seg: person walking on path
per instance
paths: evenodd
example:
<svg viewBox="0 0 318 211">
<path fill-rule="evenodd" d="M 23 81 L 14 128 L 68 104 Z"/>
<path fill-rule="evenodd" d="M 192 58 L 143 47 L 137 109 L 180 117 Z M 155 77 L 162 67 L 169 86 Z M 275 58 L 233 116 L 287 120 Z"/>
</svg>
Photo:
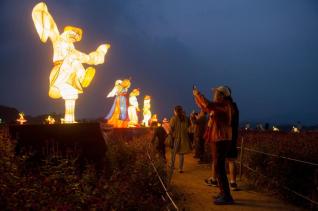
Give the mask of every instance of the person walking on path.
<svg viewBox="0 0 318 211">
<path fill-rule="evenodd" d="M 151 141 L 154 146 L 156 150 L 156 151 L 163 160 L 165 163 L 166 161 L 166 159 L 165 140 L 167 136 L 168 135 L 166 131 L 162 126 L 163 125 L 158 125 L 158 123 L 156 122 L 152 122 L 151 127 L 153 128 L 154 132 L 152 139 L 152 141 Z"/>
<path fill-rule="evenodd" d="M 170 166 L 171 167 L 170 172 L 169 180 L 170 182 L 173 174 L 173 173 L 176 154 L 180 155 L 179 156 L 179 173 L 183 173 L 184 155 L 191 152 L 191 146 L 190 139 L 188 135 L 189 120 L 186 116 L 184 111 L 183 110 L 182 106 L 179 105 L 175 107 L 173 116 L 170 120 L 170 124 L 171 132 L 173 143 L 172 154 Z"/>
<path fill-rule="evenodd" d="M 230 192 L 229 185 L 226 173 L 225 166 L 225 161 L 227 153 L 229 152 L 231 147 L 232 133 L 232 112 L 233 108 L 232 104 L 228 98 L 230 96 L 230 92 L 228 88 L 223 86 L 218 87 L 213 89 L 213 102 L 211 102 L 204 97 L 195 86 L 193 89 L 193 93 L 196 104 L 204 111 L 210 113 L 210 116 L 207 128 L 205 134 L 205 140 L 211 143 L 211 148 L 213 160 L 215 166 L 217 179 L 218 181 L 220 191 L 219 195 L 215 198 L 214 202 L 216 205 L 225 204 L 233 204 L 234 202 Z"/>
</svg>

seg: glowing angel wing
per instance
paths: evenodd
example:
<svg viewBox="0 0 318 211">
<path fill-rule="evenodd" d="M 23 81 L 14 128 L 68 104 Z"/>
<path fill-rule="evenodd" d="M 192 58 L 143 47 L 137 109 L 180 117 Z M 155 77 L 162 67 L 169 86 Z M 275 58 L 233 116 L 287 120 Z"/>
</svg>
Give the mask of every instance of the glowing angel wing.
<svg viewBox="0 0 318 211">
<path fill-rule="evenodd" d="M 33 8 L 32 13 L 32 17 L 36 30 L 40 37 L 40 40 L 45 43 L 46 42 L 49 37 L 53 43 L 57 38 L 59 36 L 59 32 L 57 26 L 52 17 L 48 11 L 47 5 L 43 2 L 40 2 Z"/>
<path fill-rule="evenodd" d="M 107 96 L 107 98 L 114 97 L 117 93 L 118 91 L 117 86 L 115 86 L 112 90 Z"/>
<path fill-rule="evenodd" d="M 122 81 L 120 80 L 116 80 L 115 85 L 111 92 L 107 95 L 107 98 L 116 96 L 116 95 L 120 90 L 120 85 Z"/>
</svg>

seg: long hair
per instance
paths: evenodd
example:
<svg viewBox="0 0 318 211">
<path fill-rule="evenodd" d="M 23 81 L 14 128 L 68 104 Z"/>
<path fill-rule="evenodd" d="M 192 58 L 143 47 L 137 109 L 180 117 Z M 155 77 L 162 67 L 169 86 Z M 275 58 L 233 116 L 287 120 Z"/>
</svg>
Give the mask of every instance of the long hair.
<svg viewBox="0 0 318 211">
<path fill-rule="evenodd" d="M 186 120 L 185 119 L 185 116 L 182 106 L 178 105 L 174 108 L 174 110 L 176 113 L 178 118 L 182 121 Z"/>
</svg>

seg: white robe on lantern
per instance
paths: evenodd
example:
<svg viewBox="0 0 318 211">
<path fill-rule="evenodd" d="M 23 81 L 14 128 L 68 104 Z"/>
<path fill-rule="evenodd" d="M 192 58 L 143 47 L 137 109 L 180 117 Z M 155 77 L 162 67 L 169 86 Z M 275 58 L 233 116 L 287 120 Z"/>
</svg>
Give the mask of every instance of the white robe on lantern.
<svg viewBox="0 0 318 211">
<path fill-rule="evenodd" d="M 130 96 L 129 99 L 129 104 L 130 104 L 128 108 L 128 114 L 129 118 L 130 122 L 129 120 L 129 125 L 133 126 L 134 125 L 138 125 L 138 117 L 137 112 L 139 104 L 138 106 L 138 104 L 137 97 L 135 96 Z"/>
<path fill-rule="evenodd" d="M 149 127 L 149 121 L 151 118 L 152 114 L 150 110 L 151 105 L 150 104 L 150 99 L 146 99 L 148 100 L 144 100 L 143 114 L 144 118 L 142 122 L 145 127 Z"/>
</svg>

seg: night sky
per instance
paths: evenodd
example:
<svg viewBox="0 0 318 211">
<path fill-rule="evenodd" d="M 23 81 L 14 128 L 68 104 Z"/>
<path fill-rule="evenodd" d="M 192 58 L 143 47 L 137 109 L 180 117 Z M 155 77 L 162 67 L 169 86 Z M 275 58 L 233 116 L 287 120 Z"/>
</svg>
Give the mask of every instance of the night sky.
<svg viewBox="0 0 318 211">
<path fill-rule="evenodd" d="M 207 97 L 211 99 L 211 88 L 223 84 L 231 86 L 234 99 L 239 107 L 242 121 L 282 123 L 292 123 L 299 121 L 305 124 L 314 124 L 318 122 L 318 98 L 316 93 L 318 89 L 318 0 L 155 0 L 133 0 L 129 1 L 117 0 L 108 1 L 78 0 L 46 1 L 49 11 L 57 23 L 60 33 L 67 24 L 83 28 L 83 40 L 75 44 L 76 48 L 86 53 L 96 49 L 98 45 L 106 42 L 111 44 L 111 48 L 106 56 L 105 63 L 96 67 L 96 74 L 92 83 L 78 98 L 76 112 L 77 118 L 95 118 L 105 116 L 113 102 L 113 98 L 106 98 L 107 93 L 112 89 L 116 79 L 132 77 L 132 88 L 141 88 L 139 103 L 143 103 L 142 97 L 147 94 L 152 96 L 153 113 L 158 113 L 160 119 L 171 116 L 173 107 L 178 104 L 184 106 L 188 114 L 196 108 L 192 95 L 192 85 L 195 84 Z M 50 41 L 45 44 L 41 42 L 33 24 L 31 13 L 33 6 L 40 1 L 0 0 L 0 25 L 1 29 L 0 42 L 0 104 L 16 108 L 29 115 L 36 115 L 53 112 L 64 113 L 64 101 L 51 99 L 48 95 L 48 79 L 52 64 L 52 46 Z"/>
</svg>

